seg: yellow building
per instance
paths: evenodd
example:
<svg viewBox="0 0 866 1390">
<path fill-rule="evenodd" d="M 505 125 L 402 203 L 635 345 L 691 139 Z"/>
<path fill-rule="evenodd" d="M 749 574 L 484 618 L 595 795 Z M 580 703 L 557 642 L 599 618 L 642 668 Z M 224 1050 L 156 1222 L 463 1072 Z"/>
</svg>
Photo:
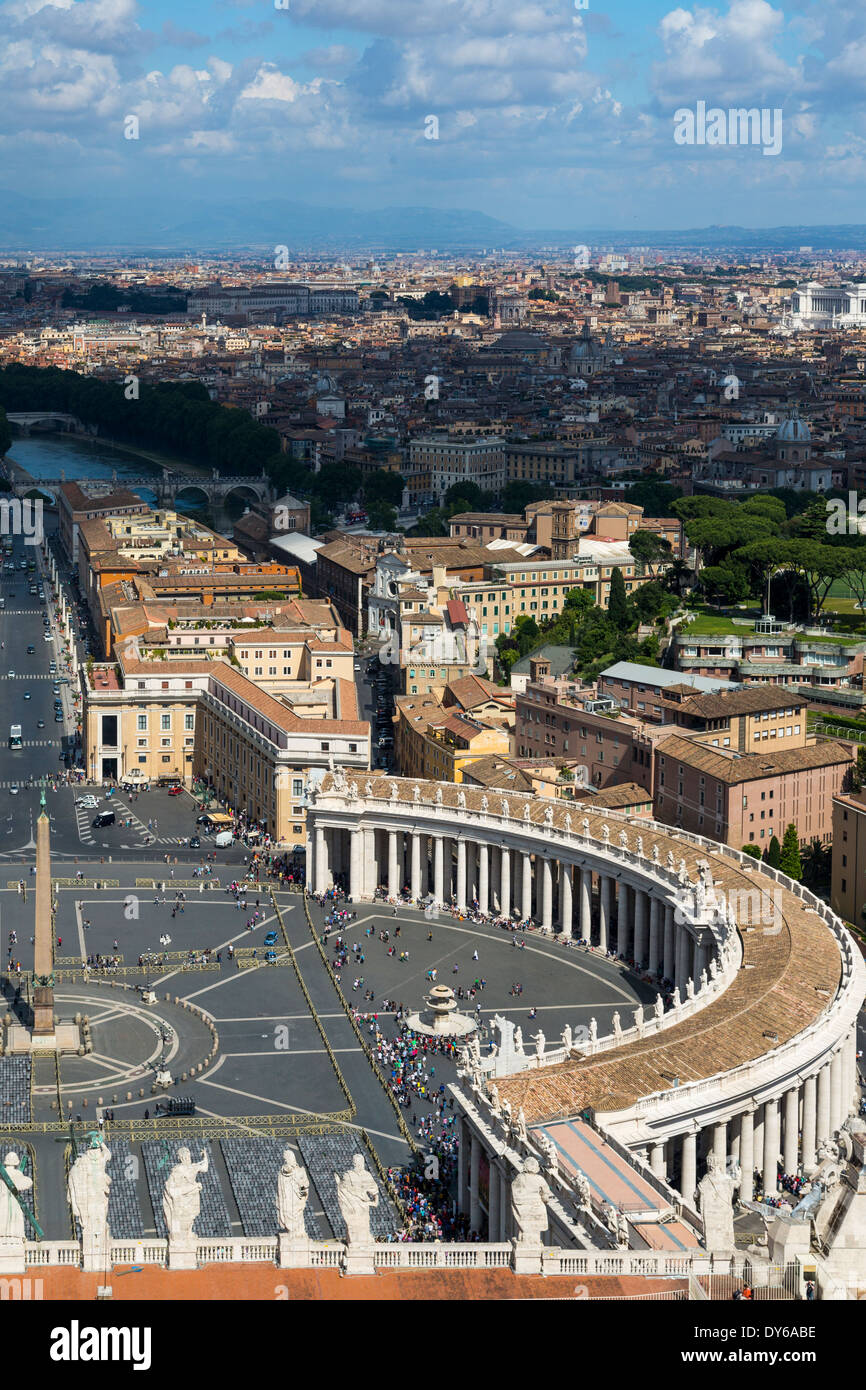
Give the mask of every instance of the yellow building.
<svg viewBox="0 0 866 1390">
<path fill-rule="evenodd" d="M 470 717 L 455 708 L 445 708 L 439 694 L 433 693 L 421 697 L 401 696 L 396 699 L 395 728 L 395 758 L 400 775 L 459 783 L 463 780 L 463 769 L 480 758 L 495 754 L 508 757 L 511 742 L 507 728 Z"/>
</svg>

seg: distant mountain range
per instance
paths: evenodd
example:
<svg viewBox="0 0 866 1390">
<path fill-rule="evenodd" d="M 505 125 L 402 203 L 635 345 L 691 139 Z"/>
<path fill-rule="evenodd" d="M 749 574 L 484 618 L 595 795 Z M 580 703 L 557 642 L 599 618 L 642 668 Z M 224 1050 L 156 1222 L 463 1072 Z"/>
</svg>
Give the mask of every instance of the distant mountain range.
<svg viewBox="0 0 866 1390">
<path fill-rule="evenodd" d="M 281 199 L 251 200 L 213 198 L 179 207 L 176 199 L 143 207 L 128 198 L 75 197 L 42 199 L 8 191 L 0 193 L 0 248 L 8 253 L 114 251 L 192 254 L 248 251 L 259 256 L 286 245 L 291 255 L 303 253 L 449 251 L 515 250 L 527 252 L 567 248 L 582 243 L 619 249 L 641 245 L 657 250 L 752 253 L 797 252 L 802 245 L 818 251 L 862 251 L 866 256 L 866 224 L 750 228 L 739 226 L 715 226 L 682 230 L 585 228 L 524 230 L 475 210 L 387 207 L 370 211 L 318 206 Z"/>
</svg>

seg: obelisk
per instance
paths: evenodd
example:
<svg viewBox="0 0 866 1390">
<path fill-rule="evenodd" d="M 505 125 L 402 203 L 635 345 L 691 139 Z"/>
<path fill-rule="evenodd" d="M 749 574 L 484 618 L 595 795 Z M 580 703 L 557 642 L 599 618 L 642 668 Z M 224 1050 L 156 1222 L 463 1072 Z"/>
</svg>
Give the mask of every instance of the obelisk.
<svg viewBox="0 0 866 1390">
<path fill-rule="evenodd" d="M 53 979 L 53 931 L 51 907 L 50 823 L 46 810 L 44 785 L 40 803 L 41 809 L 37 824 L 35 907 L 35 929 L 33 1011 L 34 1017 L 32 1035 L 34 1039 L 55 1037 Z"/>
</svg>

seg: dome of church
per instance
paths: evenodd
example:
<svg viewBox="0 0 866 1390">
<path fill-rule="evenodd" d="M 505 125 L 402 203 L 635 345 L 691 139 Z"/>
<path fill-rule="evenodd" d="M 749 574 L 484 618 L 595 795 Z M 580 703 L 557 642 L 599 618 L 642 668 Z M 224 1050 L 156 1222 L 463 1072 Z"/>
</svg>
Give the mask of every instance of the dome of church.
<svg viewBox="0 0 866 1390">
<path fill-rule="evenodd" d="M 801 419 L 795 412 L 791 417 L 783 421 L 778 428 L 775 436 L 776 440 L 783 443 L 806 444 L 811 442 L 811 432 L 807 423 Z"/>
</svg>

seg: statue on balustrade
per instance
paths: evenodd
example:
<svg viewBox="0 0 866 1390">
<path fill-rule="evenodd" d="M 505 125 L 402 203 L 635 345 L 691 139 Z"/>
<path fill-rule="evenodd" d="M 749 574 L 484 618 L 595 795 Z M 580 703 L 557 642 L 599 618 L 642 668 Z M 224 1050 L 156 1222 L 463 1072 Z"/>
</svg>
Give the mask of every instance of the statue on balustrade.
<svg viewBox="0 0 866 1390">
<path fill-rule="evenodd" d="M 707 1172 L 697 1187 L 699 1211 L 703 1222 L 705 1248 L 711 1252 L 733 1252 L 735 1247 L 733 1201 L 734 1181 L 719 1163 L 712 1149 L 707 1156 Z"/>
<path fill-rule="evenodd" d="M 68 1176 L 67 1191 L 73 1214 L 81 1229 L 82 1242 L 85 1253 L 95 1245 L 100 1246 L 111 1237 L 108 1228 L 108 1211 L 111 1180 L 106 1170 L 111 1157 L 110 1151 L 98 1135 L 94 1135 L 88 1148 L 81 1152 L 72 1164 Z"/>
<path fill-rule="evenodd" d="M 339 1209 L 346 1227 L 346 1242 L 350 1245 L 369 1245 L 371 1241 L 371 1211 L 379 1204 L 379 1190 L 367 1168 L 362 1154 L 358 1153 L 353 1156 L 353 1167 L 343 1175 L 334 1174 Z"/>
<path fill-rule="evenodd" d="M 207 1172 L 209 1168 L 208 1154 L 203 1150 L 201 1160 L 193 1164 L 190 1148 L 183 1146 L 178 1151 L 177 1162 L 171 1170 L 165 1186 L 163 1198 L 163 1212 L 170 1243 L 187 1244 L 194 1239 L 193 1225 L 200 1213 L 201 1201 L 201 1189 L 197 1174 Z"/>
<path fill-rule="evenodd" d="M 20 1202 L 4 1183 L 0 1188 L 0 1242 L 26 1240 L 24 1213 Z M 14 1151 L 6 1154 L 3 1163 L 8 1178 L 17 1193 L 24 1193 L 33 1187 L 33 1179 L 21 1172 L 19 1155 Z"/>
<path fill-rule="evenodd" d="M 536 1246 L 542 1244 L 542 1237 L 548 1226 L 547 1205 L 550 1199 L 550 1190 L 540 1171 L 538 1160 L 532 1155 L 524 1161 L 522 1170 L 513 1180 L 511 1186 L 512 1216 L 517 1244 Z"/>
<path fill-rule="evenodd" d="M 276 1202 L 280 1230 L 286 1232 L 290 1240 L 302 1240 L 306 1238 L 305 1211 L 309 1195 L 309 1179 L 305 1168 L 298 1163 L 295 1153 L 290 1147 L 284 1151 L 283 1165 L 279 1173 Z"/>
</svg>

